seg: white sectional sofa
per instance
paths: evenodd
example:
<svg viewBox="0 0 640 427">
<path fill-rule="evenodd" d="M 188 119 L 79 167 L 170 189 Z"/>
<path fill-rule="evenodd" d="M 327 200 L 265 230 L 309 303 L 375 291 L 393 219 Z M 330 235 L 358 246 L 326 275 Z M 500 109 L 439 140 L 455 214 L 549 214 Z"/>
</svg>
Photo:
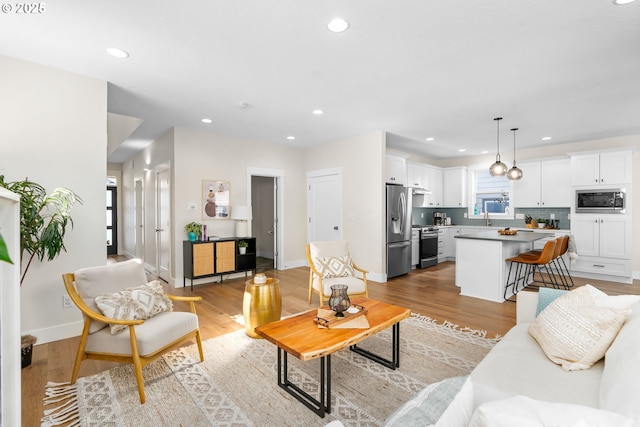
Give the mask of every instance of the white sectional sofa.
<svg viewBox="0 0 640 427">
<path fill-rule="evenodd" d="M 608 297 L 604 305 L 628 313 L 620 329 L 612 330 L 612 343 L 607 348 L 605 357 L 587 369 L 566 371 L 559 364 L 552 362 L 529 332 L 530 326 L 535 323 L 539 300 L 539 292 L 520 292 L 517 297 L 517 323 L 488 354 L 466 379 L 449 379 L 429 387 L 393 414 L 385 425 L 403 427 L 417 425 L 492 427 L 513 426 L 598 426 L 624 427 L 640 425 L 640 296 Z M 443 399 L 443 394 L 450 399 L 444 410 L 434 412 L 431 408 Z"/>
</svg>

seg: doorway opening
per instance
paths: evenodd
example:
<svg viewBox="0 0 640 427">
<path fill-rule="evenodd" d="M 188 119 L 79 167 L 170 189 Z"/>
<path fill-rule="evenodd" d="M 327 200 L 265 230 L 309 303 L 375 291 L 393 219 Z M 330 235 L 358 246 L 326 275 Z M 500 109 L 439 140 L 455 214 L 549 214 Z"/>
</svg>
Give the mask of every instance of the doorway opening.
<svg viewBox="0 0 640 427">
<path fill-rule="evenodd" d="M 256 238 L 256 273 L 282 268 L 282 253 L 281 249 L 282 233 L 280 222 L 283 200 L 283 195 L 281 190 L 283 187 L 284 171 L 267 169 L 249 168 L 247 172 L 248 193 L 250 198 L 248 202 L 252 208 L 251 234 Z"/>
<path fill-rule="evenodd" d="M 251 179 L 251 204 L 253 213 L 252 228 L 252 234 L 256 239 L 256 273 L 262 273 L 276 268 L 275 260 L 276 256 L 275 233 L 276 229 L 275 212 L 276 201 L 274 196 L 277 192 L 276 177 L 252 176 Z"/>
</svg>

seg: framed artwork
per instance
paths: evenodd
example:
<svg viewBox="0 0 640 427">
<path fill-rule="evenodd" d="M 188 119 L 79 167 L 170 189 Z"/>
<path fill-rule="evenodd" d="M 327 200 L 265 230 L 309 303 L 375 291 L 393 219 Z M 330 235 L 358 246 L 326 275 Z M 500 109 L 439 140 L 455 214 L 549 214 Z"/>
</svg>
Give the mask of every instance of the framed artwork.
<svg viewBox="0 0 640 427">
<path fill-rule="evenodd" d="M 203 208 L 202 213 L 203 220 L 212 219 L 229 219 L 230 215 L 230 182 L 226 181 L 212 180 L 203 180 L 202 185 L 202 204 Z"/>
</svg>

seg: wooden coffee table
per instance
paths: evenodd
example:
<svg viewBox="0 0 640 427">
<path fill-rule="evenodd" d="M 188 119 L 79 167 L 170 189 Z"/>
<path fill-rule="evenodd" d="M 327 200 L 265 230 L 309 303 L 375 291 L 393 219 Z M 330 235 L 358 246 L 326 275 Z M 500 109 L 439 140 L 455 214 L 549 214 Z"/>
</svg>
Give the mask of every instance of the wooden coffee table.
<svg viewBox="0 0 640 427">
<path fill-rule="evenodd" d="M 370 299 L 353 299 L 351 303 L 363 306 L 367 309 L 366 317 L 370 327 L 366 329 L 321 329 L 313 322 L 317 314 L 317 308 L 301 314 L 254 328 L 256 334 L 277 345 L 278 385 L 321 417 L 331 412 L 331 354 L 348 347 L 353 351 L 391 369 L 399 368 L 400 348 L 400 321 L 410 316 L 410 309 L 392 305 Z M 290 381 L 289 381 L 287 357 L 290 354 L 303 361 L 320 359 L 320 395 L 318 400 Z M 356 346 L 359 342 L 388 327 L 392 327 L 392 361 Z"/>
</svg>

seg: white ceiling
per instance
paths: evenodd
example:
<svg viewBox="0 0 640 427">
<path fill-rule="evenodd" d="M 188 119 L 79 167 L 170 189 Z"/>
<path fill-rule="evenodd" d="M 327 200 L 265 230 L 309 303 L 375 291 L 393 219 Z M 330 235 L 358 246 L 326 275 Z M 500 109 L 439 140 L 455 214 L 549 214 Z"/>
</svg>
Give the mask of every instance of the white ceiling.
<svg viewBox="0 0 640 427">
<path fill-rule="evenodd" d="M 175 125 L 268 142 L 306 147 L 378 130 L 388 131 L 390 147 L 436 159 L 496 152 L 495 116 L 501 116 L 501 151 L 510 151 L 514 140 L 508 129 L 518 127 L 517 141 L 520 148 L 557 144 L 640 133 L 640 1 L 619 7 L 608 0 L 230 0 L 91 0 L 47 1 L 44 14 L 1 13 L 0 20 L 0 54 L 35 62 L 109 81 L 108 112 L 142 119 L 142 123 L 108 158 L 120 163 Z M 350 21 L 350 30 L 340 34 L 328 32 L 326 24 L 337 15 Z M 117 59 L 106 54 L 107 47 L 120 47 L 132 55 L 127 59 Z M 311 114 L 317 107 L 325 111 L 321 117 Z M 208 126 L 199 121 L 206 116 L 214 121 Z M 540 141 L 542 136 L 553 136 L 551 142 Z"/>
</svg>

